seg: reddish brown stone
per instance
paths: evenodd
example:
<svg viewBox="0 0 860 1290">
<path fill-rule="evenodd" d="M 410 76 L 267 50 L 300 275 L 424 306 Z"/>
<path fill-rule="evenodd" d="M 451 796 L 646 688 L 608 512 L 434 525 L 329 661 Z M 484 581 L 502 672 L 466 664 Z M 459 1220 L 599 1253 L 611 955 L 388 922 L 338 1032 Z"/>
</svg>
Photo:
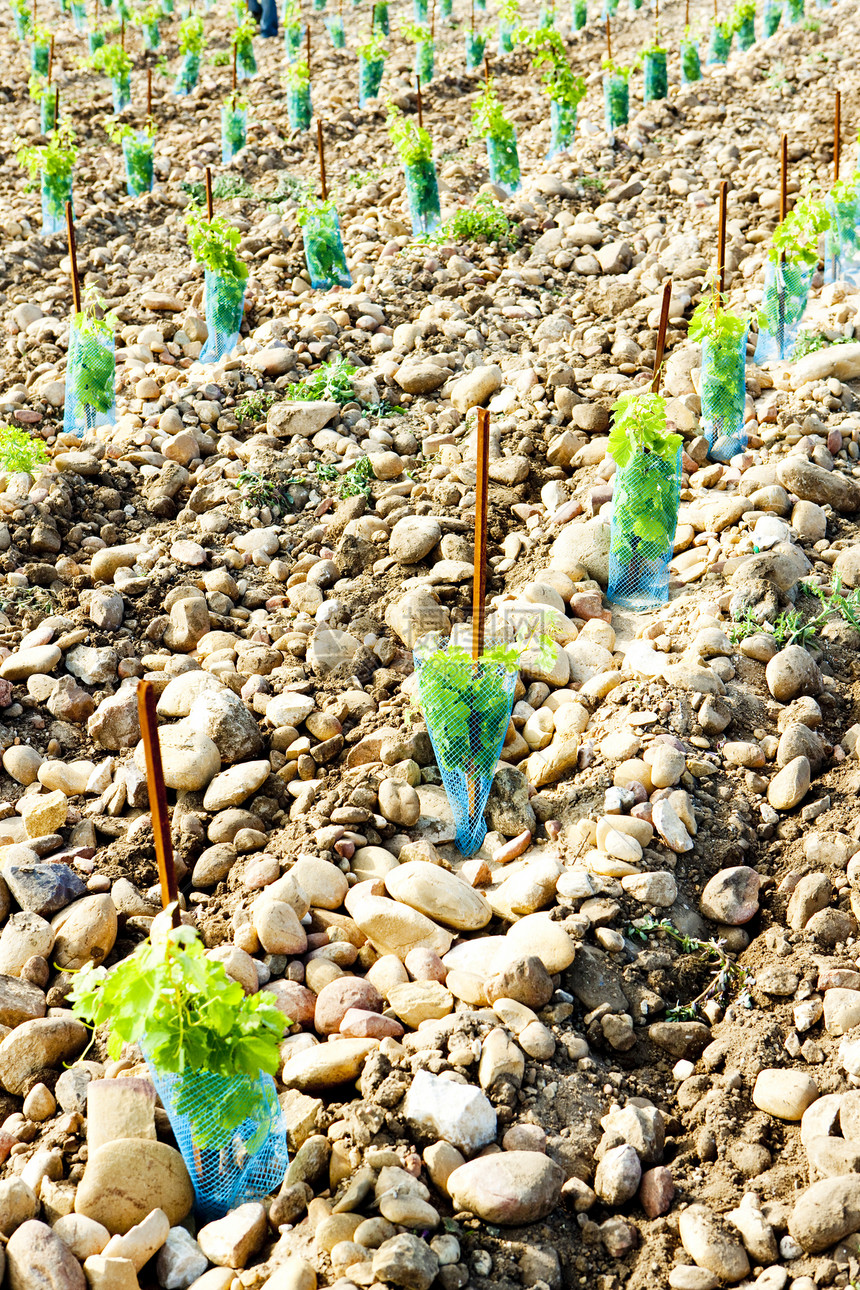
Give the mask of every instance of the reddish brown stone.
<svg viewBox="0 0 860 1290">
<path fill-rule="evenodd" d="M 327 1035 L 337 1033 L 345 1015 L 351 1009 L 360 1009 L 380 1014 L 384 1006 L 384 999 L 371 983 L 361 978 L 345 975 L 324 986 L 317 998 L 314 1019 L 314 1026 L 319 1033 Z"/>
<path fill-rule="evenodd" d="M 668 1212 L 675 1195 L 675 1188 L 671 1170 L 664 1166 L 658 1166 L 643 1173 L 639 1191 L 639 1200 L 646 1215 L 652 1219 Z"/>
<path fill-rule="evenodd" d="M 299 983 L 287 980 L 272 981 L 264 987 L 265 991 L 274 995 L 279 1009 L 294 1024 L 309 1027 L 313 1025 L 317 997 L 314 992 Z"/>
</svg>

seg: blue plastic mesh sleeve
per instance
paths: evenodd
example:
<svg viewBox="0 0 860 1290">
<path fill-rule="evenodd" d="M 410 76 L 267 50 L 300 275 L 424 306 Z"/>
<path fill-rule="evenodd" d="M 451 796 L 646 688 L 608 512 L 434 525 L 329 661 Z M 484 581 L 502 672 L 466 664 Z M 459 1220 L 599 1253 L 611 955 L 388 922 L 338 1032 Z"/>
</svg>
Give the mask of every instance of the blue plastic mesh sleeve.
<svg viewBox="0 0 860 1290">
<path fill-rule="evenodd" d="M 668 98 L 668 83 L 667 56 L 664 50 L 645 54 L 643 69 L 644 77 L 644 91 L 643 98 L 644 104 Z"/>
<path fill-rule="evenodd" d="M 608 599 L 611 603 L 636 611 L 649 610 L 668 602 L 669 564 L 672 557 L 679 505 L 681 468 L 680 451 L 672 461 L 649 452 L 638 451 L 624 467 L 616 470 L 613 485 L 613 507 L 611 525 Z"/>
<path fill-rule="evenodd" d="M 432 233 L 440 223 L 441 217 L 439 192 L 435 166 L 432 160 L 422 160 L 413 164 L 404 163 L 405 183 L 413 235 L 418 236 Z"/>
<path fill-rule="evenodd" d="M 701 390 L 702 420 L 704 432 L 709 444 L 709 454 L 713 460 L 726 462 L 746 447 L 747 435 L 744 426 L 745 402 L 745 369 L 748 326 L 740 336 L 726 338 L 716 342 L 706 338 L 702 345 Z"/>
<path fill-rule="evenodd" d="M 840 280 L 851 286 L 860 286 L 860 211 L 860 192 L 848 198 L 836 200 L 829 196 L 824 203 L 831 217 L 832 223 L 825 236 L 825 279 L 829 282 Z"/>
<path fill-rule="evenodd" d="M 72 200 L 72 176 L 49 175 L 42 171 L 41 183 L 42 235 L 48 236 L 65 231 L 65 203 Z"/>
<path fill-rule="evenodd" d="M 763 296 L 760 314 L 760 326 L 754 358 L 757 365 L 772 360 L 783 360 L 791 356 L 806 307 L 813 269 L 809 265 L 769 261 L 766 268 Z"/>
<path fill-rule="evenodd" d="M 234 108 L 228 103 L 222 105 L 221 116 L 222 164 L 226 164 L 245 146 L 247 138 L 247 110 L 242 108 Z"/>
<path fill-rule="evenodd" d="M 345 255 L 337 210 L 324 207 L 311 214 L 302 229 L 303 242 L 309 277 L 313 288 L 326 290 L 336 285 L 349 286 L 352 281 Z"/>
<path fill-rule="evenodd" d="M 484 814 L 496 766 L 508 728 L 517 676 L 501 666 L 485 662 L 474 663 L 466 650 L 452 647 L 444 638 L 437 649 L 415 653 L 420 701 L 457 830 L 456 841 L 461 854 L 468 856 L 478 850 L 486 834 Z"/>
<path fill-rule="evenodd" d="M 201 1221 L 212 1221 L 244 1203 L 265 1198 L 280 1189 L 289 1162 L 284 1121 L 273 1080 L 261 1072 L 256 1079 L 246 1075 L 227 1079 L 205 1071 L 187 1071 L 180 1075 L 160 1071 L 147 1056 L 151 1077 L 167 1114 L 194 1188 L 196 1214 Z M 253 1111 L 235 1128 L 224 1128 L 224 1116 L 239 1102 L 247 1104 Z"/>
<path fill-rule="evenodd" d="M 766 0 L 763 11 L 763 34 L 766 39 L 774 34 L 779 27 L 782 15 L 782 5 L 781 0 Z"/>
<path fill-rule="evenodd" d="M 692 40 L 682 40 L 680 48 L 681 74 L 681 84 L 692 84 L 702 80 L 701 65 L 698 44 Z"/>
<path fill-rule="evenodd" d="M 485 141 L 491 182 L 499 187 L 509 196 L 517 192 L 521 186 L 520 164 L 515 133 L 513 131 L 508 135 L 499 137 L 487 136 Z"/>
<path fill-rule="evenodd" d="M 731 27 L 727 24 L 716 23 L 712 26 L 708 50 L 707 61 L 708 66 L 723 65 L 727 62 L 731 49 L 733 34 Z"/>
<path fill-rule="evenodd" d="M 133 197 L 152 190 L 154 173 L 153 164 L 153 140 L 144 132 L 138 132 L 133 136 L 127 136 L 121 141 L 126 171 L 126 185 L 129 196 Z"/>
<path fill-rule="evenodd" d="M 550 104 L 550 120 L 551 128 L 550 149 L 546 160 L 551 159 L 560 153 L 568 150 L 573 144 L 576 129 L 578 112 L 577 108 L 553 99 Z"/>
<path fill-rule="evenodd" d="M 208 331 L 208 338 L 199 357 L 201 363 L 215 362 L 226 356 L 238 342 L 243 315 L 245 280 L 226 278 L 206 268 L 205 273 L 204 308 Z"/>
<path fill-rule="evenodd" d="M 611 143 L 614 139 L 615 130 L 628 123 L 629 113 L 629 85 L 625 77 L 611 73 L 606 73 L 603 78 L 603 87 L 605 128 Z"/>
<path fill-rule="evenodd" d="M 70 333 L 65 385 L 64 432 L 83 438 L 86 433 L 102 425 L 114 424 L 116 419 L 115 402 L 115 341 L 113 335 L 95 335 L 83 332 L 73 322 Z"/>
</svg>

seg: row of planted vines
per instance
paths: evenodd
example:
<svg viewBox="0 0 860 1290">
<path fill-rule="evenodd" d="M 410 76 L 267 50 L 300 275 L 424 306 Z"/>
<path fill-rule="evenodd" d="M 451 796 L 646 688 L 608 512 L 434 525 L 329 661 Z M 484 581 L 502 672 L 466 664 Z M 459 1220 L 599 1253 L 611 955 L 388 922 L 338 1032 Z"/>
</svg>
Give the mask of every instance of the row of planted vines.
<svg viewBox="0 0 860 1290">
<path fill-rule="evenodd" d="M 523 178 L 516 119 L 497 74 L 513 59 L 519 74 L 540 78 L 549 128 L 548 159 L 575 148 L 578 117 L 592 84 L 602 98 L 603 123 L 610 147 L 629 123 L 632 98 L 651 104 L 725 66 L 735 47 L 740 54 L 804 17 L 802 0 L 768 0 L 761 13 L 747 0 L 698 27 L 686 22 L 670 43 L 655 14 L 654 37 L 627 63 L 612 54 L 612 29 L 622 18 L 612 0 L 591 14 L 586 0 L 573 0 L 568 17 L 547 6 L 529 27 L 516 0 L 505 0 L 492 26 L 481 18 L 486 6 L 476 2 L 457 20 L 450 3 L 413 3 L 411 14 L 392 13 L 387 1 L 348 7 L 284 0 L 282 87 L 291 131 L 318 150 L 319 186 L 296 185 L 293 195 L 311 289 L 329 292 L 352 284 L 336 202 L 326 183 L 324 114 L 313 88 L 316 43 L 324 38 L 354 70 L 354 95 L 361 110 L 386 101 L 389 139 L 400 166 L 413 239 L 441 240 L 447 233 L 434 154 L 432 88 L 442 69 L 472 74 L 471 138 L 483 143 L 491 190 L 479 199 L 487 211 L 520 191 Z M 277 1107 L 267 1079 L 272 1018 L 229 1009 L 211 1023 L 222 1037 L 227 1025 L 265 1034 L 245 1055 L 218 1062 L 202 1036 L 177 1065 L 175 1033 L 157 1043 L 137 1018 L 123 1015 L 121 999 L 142 990 L 143 972 L 172 983 L 180 1010 L 195 996 L 190 973 L 199 948 L 193 938 L 165 929 L 114 988 L 88 978 L 76 987 L 77 1006 L 88 1019 L 113 1018 L 116 1035 L 141 1041 L 193 1175 L 202 1212 L 213 1213 L 268 1189 L 284 1166 Z M 745 448 L 745 378 L 750 328 L 757 330 L 755 361 L 786 360 L 793 350 L 820 254 L 828 280 L 860 281 L 860 198 L 856 173 L 820 197 L 805 197 L 786 211 L 773 236 L 758 315 L 735 310 L 723 289 L 723 243 L 710 289 L 689 318 L 689 336 L 702 346 L 699 385 L 704 433 L 712 460 L 729 463 Z M 500 624 L 491 644 L 426 638 L 415 656 L 422 706 L 464 855 L 476 852 L 485 834 L 484 809 L 509 723 L 518 668 L 526 650 L 551 663 L 554 641 L 532 629 L 511 633 Z M 624 394 L 615 404 L 608 450 L 614 466 L 609 564 L 609 601 L 639 611 L 667 600 L 684 465 L 680 438 L 668 418 L 658 361 L 651 388 Z M 132 10 L 121 3 L 90 26 L 85 15 L 71 13 L 88 49 L 81 66 L 109 79 L 114 117 L 104 119 L 105 135 L 122 150 L 129 198 L 145 198 L 156 182 L 158 137 L 151 99 L 154 57 L 167 45 L 176 50 L 171 96 L 193 104 L 207 52 L 205 13 L 168 2 Z M 63 116 L 53 81 L 53 42 L 24 6 L 13 5 L 18 36 L 30 46 L 30 96 L 39 105 L 43 144 L 22 144 L 18 160 L 41 186 L 44 236 L 61 233 L 72 213 L 76 139 L 70 115 Z M 210 186 L 207 212 L 191 207 L 184 222 L 190 255 L 204 271 L 203 306 L 209 334 L 198 361 L 216 364 L 230 355 L 241 335 L 249 272 L 239 253 L 240 233 L 227 217 L 214 213 Z M 81 437 L 114 419 L 114 318 L 88 297 L 71 318 L 64 429 Z M 238 5 L 229 49 L 216 65 L 232 67 L 231 84 L 220 105 L 221 164 L 241 159 L 256 104 L 255 25 Z M 388 83 L 392 47 L 406 48 L 417 87 L 415 111 L 394 102 Z M 598 80 L 577 66 L 577 34 L 599 24 L 607 46 Z M 223 1151 L 242 1134 L 247 1168 L 223 1175 Z M 138 55 L 126 48 L 127 25 L 140 37 Z M 147 71 L 146 113 L 136 82 Z M 663 335 L 671 299 L 664 294 Z M 204 1107 L 222 1104 L 214 1120 Z"/>
</svg>

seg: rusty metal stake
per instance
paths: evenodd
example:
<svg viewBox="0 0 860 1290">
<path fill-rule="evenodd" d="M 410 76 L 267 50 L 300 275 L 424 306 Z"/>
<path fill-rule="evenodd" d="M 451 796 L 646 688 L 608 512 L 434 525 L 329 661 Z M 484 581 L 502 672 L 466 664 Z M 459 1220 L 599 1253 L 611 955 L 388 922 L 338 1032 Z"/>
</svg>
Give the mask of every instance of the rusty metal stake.
<svg viewBox="0 0 860 1290">
<path fill-rule="evenodd" d="M 73 310 L 76 315 L 81 312 L 81 292 L 76 253 L 76 242 L 71 201 L 66 201 L 65 208 L 66 228 L 73 302 Z"/>
<path fill-rule="evenodd" d="M 718 289 L 721 298 L 724 294 L 725 286 L 725 256 L 727 209 L 727 199 L 728 181 L 724 180 L 720 182 L 718 215 L 718 257 L 717 261 L 718 279 Z"/>
<path fill-rule="evenodd" d="M 318 118 L 317 123 L 317 141 L 320 175 L 321 196 L 323 201 L 327 201 L 327 185 L 322 122 Z"/>
<path fill-rule="evenodd" d="M 163 909 L 173 906 L 173 926 L 177 928 L 180 924 L 178 892 L 162 762 L 157 726 L 155 691 L 151 683 L 140 679 L 137 686 L 138 710 L 145 755 L 148 791 Z"/>
<path fill-rule="evenodd" d="M 672 289 L 672 280 L 668 279 L 664 287 L 662 300 L 654 367 L 651 388 L 652 393 L 659 394 L 661 383 L 662 369 L 669 318 Z"/>
<path fill-rule="evenodd" d="M 477 414 L 477 457 L 476 502 L 474 541 L 474 557 L 472 641 L 472 655 L 474 662 L 481 656 L 484 646 L 486 585 L 487 573 L 488 478 L 490 413 L 485 409 L 479 408 Z"/>
</svg>

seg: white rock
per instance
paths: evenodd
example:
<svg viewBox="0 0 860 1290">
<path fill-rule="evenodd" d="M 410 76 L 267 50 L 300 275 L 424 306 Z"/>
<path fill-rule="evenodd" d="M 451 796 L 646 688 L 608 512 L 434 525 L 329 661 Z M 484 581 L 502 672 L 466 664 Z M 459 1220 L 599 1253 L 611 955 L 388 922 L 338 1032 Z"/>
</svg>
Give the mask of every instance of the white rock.
<svg viewBox="0 0 860 1290">
<path fill-rule="evenodd" d="M 496 1113 L 485 1094 L 474 1086 L 454 1083 L 420 1069 L 412 1079 L 402 1110 L 404 1118 L 416 1132 L 434 1135 L 470 1155 L 494 1139 L 496 1132 Z"/>
</svg>

